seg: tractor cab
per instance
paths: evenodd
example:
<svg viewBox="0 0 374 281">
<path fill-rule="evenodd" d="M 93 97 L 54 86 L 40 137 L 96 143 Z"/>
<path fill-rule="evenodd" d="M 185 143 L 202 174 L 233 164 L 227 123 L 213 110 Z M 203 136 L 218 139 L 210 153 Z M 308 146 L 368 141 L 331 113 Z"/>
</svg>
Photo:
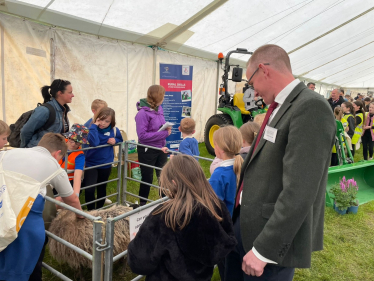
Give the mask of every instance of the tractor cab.
<svg viewBox="0 0 374 281">
<path fill-rule="evenodd" d="M 243 88 L 243 93 L 230 94 L 227 90 L 229 81 L 239 83 L 246 80 L 243 77 L 243 69 L 238 65 L 230 65 L 230 56 L 235 53 L 244 54 L 253 54 L 245 49 L 239 48 L 228 53 L 225 59 L 225 65 L 221 68 L 225 71 L 222 77 L 222 84 L 220 85 L 219 94 L 220 95 L 218 108 L 217 110 L 222 112 L 222 114 L 216 114 L 210 117 L 206 124 L 204 137 L 206 146 L 209 153 L 214 155 L 214 149 L 213 136 L 214 132 L 224 125 L 233 125 L 239 128 L 245 123 L 253 121 L 253 118 L 258 114 L 265 113 L 267 110 L 266 106 L 262 99 L 255 97 L 255 91 L 247 82 Z M 223 64 L 224 56 L 221 52 L 218 56 L 221 65 Z M 232 77 L 228 77 L 232 66 Z"/>
</svg>

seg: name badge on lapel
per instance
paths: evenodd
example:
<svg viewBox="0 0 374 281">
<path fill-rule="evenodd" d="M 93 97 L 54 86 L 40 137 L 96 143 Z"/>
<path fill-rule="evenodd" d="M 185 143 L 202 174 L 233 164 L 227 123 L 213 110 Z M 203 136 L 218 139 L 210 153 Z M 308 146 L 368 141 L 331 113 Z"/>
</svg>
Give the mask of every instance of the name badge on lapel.
<svg viewBox="0 0 374 281">
<path fill-rule="evenodd" d="M 110 132 L 107 132 L 103 134 L 106 136 L 110 136 Z"/>
<path fill-rule="evenodd" d="M 264 132 L 264 139 L 269 141 L 273 143 L 275 143 L 277 133 L 277 129 L 271 127 L 266 125 Z"/>
</svg>

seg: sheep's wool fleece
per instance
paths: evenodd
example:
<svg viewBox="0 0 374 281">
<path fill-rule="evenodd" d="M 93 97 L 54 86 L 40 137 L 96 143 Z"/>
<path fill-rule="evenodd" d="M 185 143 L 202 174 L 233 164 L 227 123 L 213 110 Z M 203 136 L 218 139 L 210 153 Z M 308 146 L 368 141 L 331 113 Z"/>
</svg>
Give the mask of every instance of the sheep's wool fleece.
<svg viewBox="0 0 374 281">
<path fill-rule="evenodd" d="M 92 254 L 93 242 L 93 222 L 88 219 L 77 219 L 75 213 L 67 210 L 62 210 L 52 222 L 49 229 L 50 232 L 78 247 L 91 254 Z M 53 239 L 49 238 L 49 251 L 52 257 L 58 261 L 61 262 L 67 263 L 71 268 L 76 269 L 84 267 L 92 268 L 92 261 L 86 258 Z M 115 224 L 114 245 L 113 252 L 114 256 L 126 250 L 130 241 L 129 226 L 128 218 L 117 221 Z M 110 217 L 114 217 L 132 210 L 132 208 L 123 206 L 114 206 L 110 208 L 102 210 L 95 210 L 87 212 L 89 214 L 96 217 L 101 217 L 104 222 Z M 104 236 L 105 228 L 103 223 L 102 231 L 103 233 L 103 241 L 105 241 Z"/>
</svg>

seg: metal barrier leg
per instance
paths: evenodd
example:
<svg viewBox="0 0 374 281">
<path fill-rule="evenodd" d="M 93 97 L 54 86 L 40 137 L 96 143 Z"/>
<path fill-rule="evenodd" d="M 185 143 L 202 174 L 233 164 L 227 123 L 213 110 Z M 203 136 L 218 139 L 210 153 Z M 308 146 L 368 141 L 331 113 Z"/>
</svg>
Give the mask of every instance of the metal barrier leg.
<svg viewBox="0 0 374 281">
<path fill-rule="evenodd" d="M 122 197 L 122 202 L 126 202 L 127 200 L 127 181 L 126 177 L 128 177 L 127 173 L 128 161 L 127 163 L 128 157 L 128 144 L 127 140 L 124 144 L 124 165 L 123 176 L 124 174 L 123 180 Z"/>
<path fill-rule="evenodd" d="M 107 246 L 109 247 L 105 252 L 105 258 L 104 277 L 104 281 L 112 281 L 113 267 L 113 258 L 114 232 L 115 222 L 112 218 L 108 218 L 106 222 L 106 238 Z"/>
<path fill-rule="evenodd" d="M 93 254 L 92 267 L 92 281 L 101 281 L 102 271 L 101 273 L 102 255 L 102 251 L 98 251 L 98 246 L 96 242 L 101 243 L 102 235 L 102 222 L 100 221 L 94 221 L 93 224 L 93 251 L 92 256 Z"/>
<path fill-rule="evenodd" d="M 118 177 L 117 186 L 117 203 L 121 205 L 122 205 L 121 194 L 121 181 L 122 163 L 122 154 L 123 144 L 122 142 L 120 146 L 119 144 L 119 151 L 118 156 L 119 162 L 117 166 L 117 179 Z"/>
</svg>

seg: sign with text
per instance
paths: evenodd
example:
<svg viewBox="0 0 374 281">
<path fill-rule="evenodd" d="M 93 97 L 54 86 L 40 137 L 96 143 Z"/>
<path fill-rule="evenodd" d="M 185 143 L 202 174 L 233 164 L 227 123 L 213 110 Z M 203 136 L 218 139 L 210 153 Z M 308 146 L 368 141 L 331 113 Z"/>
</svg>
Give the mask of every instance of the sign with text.
<svg viewBox="0 0 374 281">
<path fill-rule="evenodd" d="M 146 218 L 154 209 L 160 205 L 161 204 L 158 204 L 141 211 L 130 216 L 129 217 L 129 221 L 130 237 L 130 241 L 134 239 L 136 235 L 139 230 L 140 226 L 142 225 Z"/>
<path fill-rule="evenodd" d="M 192 86 L 193 66 L 184 65 L 166 64 L 160 63 L 160 85 L 164 87 L 166 92 L 164 101 L 162 105 L 164 113 L 165 120 L 174 124 L 171 135 L 166 140 L 167 147 L 172 150 L 177 150 L 182 139 L 182 136 L 178 129 L 179 126 L 182 119 L 187 117 L 191 117 L 192 91 Z"/>
</svg>

